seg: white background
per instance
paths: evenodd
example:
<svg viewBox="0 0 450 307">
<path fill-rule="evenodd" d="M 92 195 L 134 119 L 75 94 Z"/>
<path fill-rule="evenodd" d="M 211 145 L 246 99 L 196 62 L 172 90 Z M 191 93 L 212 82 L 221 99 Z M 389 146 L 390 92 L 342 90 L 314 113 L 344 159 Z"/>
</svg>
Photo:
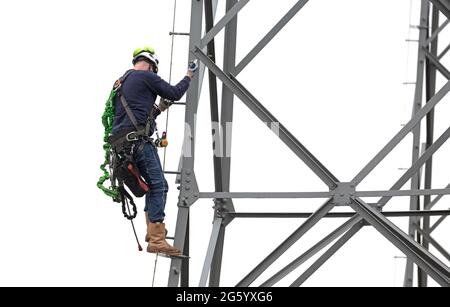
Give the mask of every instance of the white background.
<svg viewBox="0 0 450 307">
<path fill-rule="evenodd" d="M 161 60 L 160 75 L 168 81 L 170 62 L 170 32 L 172 25 L 173 1 L 162 0 L 96 1 L 17 0 L 0 3 L 0 28 L 1 146 L 0 286 L 151 286 L 155 255 L 137 252 L 130 225 L 122 216 L 119 205 L 113 203 L 96 188 L 103 156 L 101 115 L 112 84 L 131 64 L 131 52 L 144 44 L 154 46 Z M 395 134 L 411 116 L 413 88 L 401 84 L 415 79 L 417 45 L 404 42 L 406 38 L 417 39 L 419 32 L 408 25 L 418 23 L 419 0 L 341 1 L 313 0 L 303 9 L 239 77 L 240 81 L 331 171 L 342 181 L 349 181 Z M 261 123 L 240 101 L 236 100 L 235 106 L 232 169 L 232 191 L 327 191 L 323 183 Z M 310 286 L 401 286 L 405 261 L 402 253 L 371 228 L 366 226 L 304 285 Z M 303 220 L 236 220 L 227 228 L 222 279 L 224 286 L 233 286 L 283 240 L 301 224 Z M 296 1 L 265 1 L 251 1 L 239 14 L 238 61 L 262 38 Z M 191 283 L 197 286 L 212 224 L 212 200 L 202 200 L 193 205 L 191 229 Z M 197 178 L 202 191 L 213 191 L 211 145 L 208 94 L 205 90 L 199 107 L 196 168 Z M 360 186 L 360 190 L 387 189 L 404 173 L 399 168 L 410 167 L 412 136 L 408 136 Z M 285 211 L 312 212 L 324 200 L 235 200 L 237 211 Z M 255 284 L 262 282 L 344 221 L 332 219 L 321 222 L 281 258 Z M 176 170 L 183 133 L 184 107 L 174 106 L 171 110 L 166 170 Z M 435 157 L 434 188 L 444 188 L 449 182 L 449 145 L 445 144 Z M 188 36 L 176 37 L 172 83 L 179 82 L 186 70 Z M 175 31 L 189 32 L 190 0 L 178 0 Z M 167 226 L 171 235 L 175 228 L 177 192 L 173 176 L 168 176 L 171 188 L 167 206 Z M 436 137 L 448 127 L 449 102 L 446 97 L 437 108 Z M 154 286 L 166 286 L 170 261 L 159 257 Z M 447 222 L 433 234 L 435 239 L 450 250 Z M 408 210 L 409 198 L 396 198 L 387 206 L 387 210 Z M 142 244 L 144 234 L 143 199 L 138 199 L 139 213 L 136 224 Z M 309 261 L 278 285 L 288 285 L 313 262 Z M 436 208 L 447 209 L 449 197 L 445 197 Z M 392 219 L 405 230 L 407 218 Z M 225 1 L 220 1 L 217 17 L 223 16 Z M 219 50 L 224 36 L 220 34 L 217 41 Z M 165 120 L 163 115 L 159 121 L 164 128 Z M 444 38 L 440 50 L 448 44 Z"/>
</svg>

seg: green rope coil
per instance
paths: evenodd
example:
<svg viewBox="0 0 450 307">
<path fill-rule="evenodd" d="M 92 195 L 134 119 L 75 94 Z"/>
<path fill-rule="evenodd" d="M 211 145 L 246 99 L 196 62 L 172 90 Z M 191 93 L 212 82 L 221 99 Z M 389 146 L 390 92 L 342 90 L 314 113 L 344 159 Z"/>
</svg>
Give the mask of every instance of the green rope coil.
<svg viewBox="0 0 450 307">
<path fill-rule="evenodd" d="M 114 99 L 116 95 L 116 90 L 113 89 L 110 94 L 108 99 L 106 103 L 104 112 L 102 116 L 102 123 L 105 129 L 104 136 L 103 140 L 104 142 L 103 148 L 105 152 L 105 159 L 104 163 L 99 167 L 103 171 L 103 175 L 99 179 L 97 183 L 97 187 L 103 191 L 107 196 L 111 197 L 115 201 L 120 201 L 120 195 L 117 187 L 112 187 L 114 186 L 107 187 L 104 185 L 105 181 L 111 178 L 111 176 L 107 168 L 110 163 L 111 146 L 108 142 L 108 138 L 111 133 L 112 129 L 113 122 L 114 116 Z"/>
</svg>

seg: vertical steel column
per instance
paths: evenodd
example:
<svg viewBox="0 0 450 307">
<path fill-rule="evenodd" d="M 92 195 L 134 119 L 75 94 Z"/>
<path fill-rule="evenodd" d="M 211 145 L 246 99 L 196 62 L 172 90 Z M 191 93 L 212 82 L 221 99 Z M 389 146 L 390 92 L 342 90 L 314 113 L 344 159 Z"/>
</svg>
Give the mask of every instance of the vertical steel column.
<svg viewBox="0 0 450 307">
<path fill-rule="evenodd" d="M 200 89 L 200 82 L 198 75 L 192 81 L 186 97 L 187 101 L 185 116 L 185 133 L 183 147 L 183 152 L 181 168 L 181 180 L 180 193 L 178 205 L 178 212 L 175 236 L 174 245 L 184 252 L 185 243 L 189 225 L 189 207 L 195 200 L 192 196 L 192 186 L 195 179 L 194 168 L 196 124 L 195 122 L 199 99 Z M 191 0 L 191 7 L 190 39 L 189 48 L 190 51 L 200 44 L 203 18 L 203 0 Z M 172 259 L 169 274 L 168 286 L 174 287 L 178 286 L 179 282 L 182 263 L 182 259 Z M 189 51 L 189 61 L 194 60 L 194 56 Z"/>
<path fill-rule="evenodd" d="M 232 124 L 233 120 L 234 93 L 227 87 L 223 84 L 222 91 L 221 122 L 221 126 L 223 130 L 223 157 L 222 161 L 223 179 L 223 191 L 228 192 L 230 188 L 230 177 L 231 155 Z M 237 17 L 235 17 L 225 26 L 224 53 L 224 59 L 223 70 L 227 75 L 234 72 L 236 60 L 236 47 L 237 25 Z M 237 2 L 237 0 L 227 0 L 226 5 L 226 11 L 230 10 Z"/>
<path fill-rule="evenodd" d="M 212 287 L 219 287 L 220 283 L 222 260 L 224 244 L 226 226 L 222 223 L 221 228 L 220 226 L 218 237 L 217 236 L 216 248 L 214 252 L 213 259 L 211 266 L 209 282 L 209 286 Z"/>
<path fill-rule="evenodd" d="M 213 159 L 214 167 L 215 191 L 218 192 L 223 191 L 223 178 L 222 163 L 223 147 L 222 131 L 223 127 L 220 126 L 220 122 L 218 104 L 217 79 L 213 72 L 209 70 L 210 107 L 213 141 L 213 147 L 214 155 Z M 214 250 L 210 264 L 211 265 L 209 273 L 209 286 L 216 287 L 220 285 L 220 278 L 224 240 L 225 227 L 229 221 L 225 222 L 220 222 L 218 236 L 214 245 Z M 209 1 L 205 1 L 205 16 L 206 32 L 209 32 L 214 26 L 213 4 Z M 215 199 L 214 218 L 217 219 L 218 215 L 216 209 L 224 208 L 225 210 L 234 212 L 234 207 L 231 200 Z M 216 62 L 215 47 L 215 42 L 213 38 L 207 45 L 207 56 L 214 62 Z"/>
<path fill-rule="evenodd" d="M 184 247 L 185 240 L 188 227 L 189 207 L 179 207 L 178 211 L 176 228 L 174 245 L 177 247 Z M 179 283 L 180 278 L 180 274 L 183 260 L 181 259 L 172 259 L 169 271 L 168 287 L 177 287 Z"/>
<path fill-rule="evenodd" d="M 199 287 L 205 287 L 208 279 L 212 264 L 213 257 L 216 250 L 216 247 L 220 231 L 222 224 L 222 219 L 220 218 L 215 218 L 214 220 L 213 227 L 210 240 L 205 259 L 204 265 L 202 271 L 200 280 Z"/>
<path fill-rule="evenodd" d="M 217 87 L 217 78 L 210 70 L 208 75 L 209 81 L 210 108 L 213 142 L 213 161 L 214 169 L 215 191 L 221 191 L 222 187 L 222 170 L 220 153 L 222 153 L 222 145 L 221 130 L 219 126 L 218 94 Z M 214 26 L 214 18 L 212 1 L 205 1 L 205 15 L 206 33 Z M 215 47 L 215 42 L 213 38 L 207 45 L 207 56 L 214 62 L 216 62 Z M 216 155 L 217 152 L 220 156 Z"/>
<path fill-rule="evenodd" d="M 429 9 L 430 5 L 428 0 L 421 0 L 421 8 L 419 32 L 418 61 L 417 67 L 416 86 L 414 98 L 412 117 L 422 108 L 424 80 L 425 60 L 426 59 L 424 48 L 428 37 L 429 27 Z M 420 140 L 421 126 L 420 123 L 413 129 L 413 138 L 412 165 L 419 159 L 420 151 Z M 405 287 L 413 287 L 413 261 L 408 257 L 405 271 L 404 284 Z M 419 171 L 411 178 L 411 189 L 413 190 L 420 189 L 420 173 Z M 417 222 L 417 218 L 411 216 L 409 223 L 409 227 L 408 234 L 414 238 L 416 233 L 416 229 L 413 225 Z M 410 210 L 419 210 L 420 208 L 419 202 L 420 198 L 419 196 L 412 196 L 410 202 Z"/>
<path fill-rule="evenodd" d="M 437 69 L 427 58 L 426 65 L 426 101 L 429 101 L 436 93 L 436 85 Z M 433 144 L 434 138 L 434 115 L 435 111 L 434 109 L 427 115 L 426 124 L 426 150 Z M 432 156 L 427 162 L 425 166 L 424 189 L 431 189 L 432 185 Z M 433 4 L 431 26 L 431 33 L 436 33 L 439 28 L 439 9 Z M 427 287 L 427 275 L 420 267 L 418 270 L 418 287 Z M 438 54 L 438 41 L 439 35 L 437 35 L 431 42 L 430 53 L 437 58 Z M 425 233 L 429 233 L 430 227 L 430 217 L 424 217 L 423 224 L 423 229 Z M 425 194 L 423 207 L 424 211 L 431 201 L 431 196 Z M 429 243 L 426 237 L 422 236 L 422 244 L 428 251 L 429 247 Z"/>
<path fill-rule="evenodd" d="M 224 85 L 222 89 L 221 126 L 222 134 L 222 152 L 221 167 L 222 179 L 220 191 L 229 192 L 230 186 L 231 145 L 232 133 L 233 109 L 234 97 L 234 93 Z M 231 20 L 229 21 L 225 27 L 224 56 L 223 70 L 227 73 L 234 73 L 236 56 L 237 15 Z M 212 261 L 209 282 L 209 286 L 217 287 L 220 283 L 220 279 L 224 241 L 226 223 L 221 223 Z M 219 210 L 223 209 L 228 210 L 234 210 L 231 200 L 224 200 L 216 203 L 215 209 Z M 235 0 L 227 0 L 226 5 L 226 13 L 239 1 Z"/>
<path fill-rule="evenodd" d="M 181 274 L 180 283 L 181 287 L 189 287 L 189 259 L 183 259 L 181 265 Z M 184 254 L 189 255 L 190 253 L 190 228 L 189 230 L 190 224 L 190 219 L 189 214 L 188 212 L 187 226 L 186 230 L 184 246 L 183 251 Z"/>
</svg>

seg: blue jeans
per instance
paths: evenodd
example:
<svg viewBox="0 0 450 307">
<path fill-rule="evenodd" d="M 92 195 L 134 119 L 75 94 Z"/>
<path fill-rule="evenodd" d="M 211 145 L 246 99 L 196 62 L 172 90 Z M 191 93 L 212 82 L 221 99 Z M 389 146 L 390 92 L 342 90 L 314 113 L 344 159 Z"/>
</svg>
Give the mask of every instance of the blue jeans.
<svg viewBox="0 0 450 307">
<path fill-rule="evenodd" d="M 139 151 L 139 149 L 135 154 L 135 159 L 139 170 L 142 176 L 150 186 L 150 190 L 146 195 L 144 211 L 148 214 L 149 219 L 152 223 L 159 222 L 163 222 L 165 215 L 164 211 L 167 197 L 168 188 L 168 184 L 164 176 L 157 150 L 155 146 L 149 143 L 145 143 L 143 150 Z"/>
</svg>

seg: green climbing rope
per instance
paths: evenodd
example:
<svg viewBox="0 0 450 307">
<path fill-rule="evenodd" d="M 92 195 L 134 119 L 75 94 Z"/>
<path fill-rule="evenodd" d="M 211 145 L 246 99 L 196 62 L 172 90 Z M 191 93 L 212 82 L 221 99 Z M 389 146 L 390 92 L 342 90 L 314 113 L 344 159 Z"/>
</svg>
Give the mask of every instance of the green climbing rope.
<svg viewBox="0 0 450 307">
<path fill-rule="evenodd" d="M 111 197 L 114 201 L 119 202 L 120 200 L 120 195 L 117 187 L 112 186 L 108 187 L 104 186 L 105 181 L 111 178 L 111 176 L 107 168 L 110 163 L 111 151 L 111 146 L 108 142 L 108 138 L 111 133 L 114 116 L 114 99 L 116 95 L 116 90 L 113 89 L 110 94 L 108 99 L 106 103 L 104 112 L 102 116 L 102 123 L 105 129 L 104 136 L 104 143 L 103 148 L 105 152 L 105 159 L 104 163 L 99 167 L 103 171 L 103 175 L 99 179 L 97 183 L 97 187 L 103 191 L 107 196 Z"/>
</svg>

